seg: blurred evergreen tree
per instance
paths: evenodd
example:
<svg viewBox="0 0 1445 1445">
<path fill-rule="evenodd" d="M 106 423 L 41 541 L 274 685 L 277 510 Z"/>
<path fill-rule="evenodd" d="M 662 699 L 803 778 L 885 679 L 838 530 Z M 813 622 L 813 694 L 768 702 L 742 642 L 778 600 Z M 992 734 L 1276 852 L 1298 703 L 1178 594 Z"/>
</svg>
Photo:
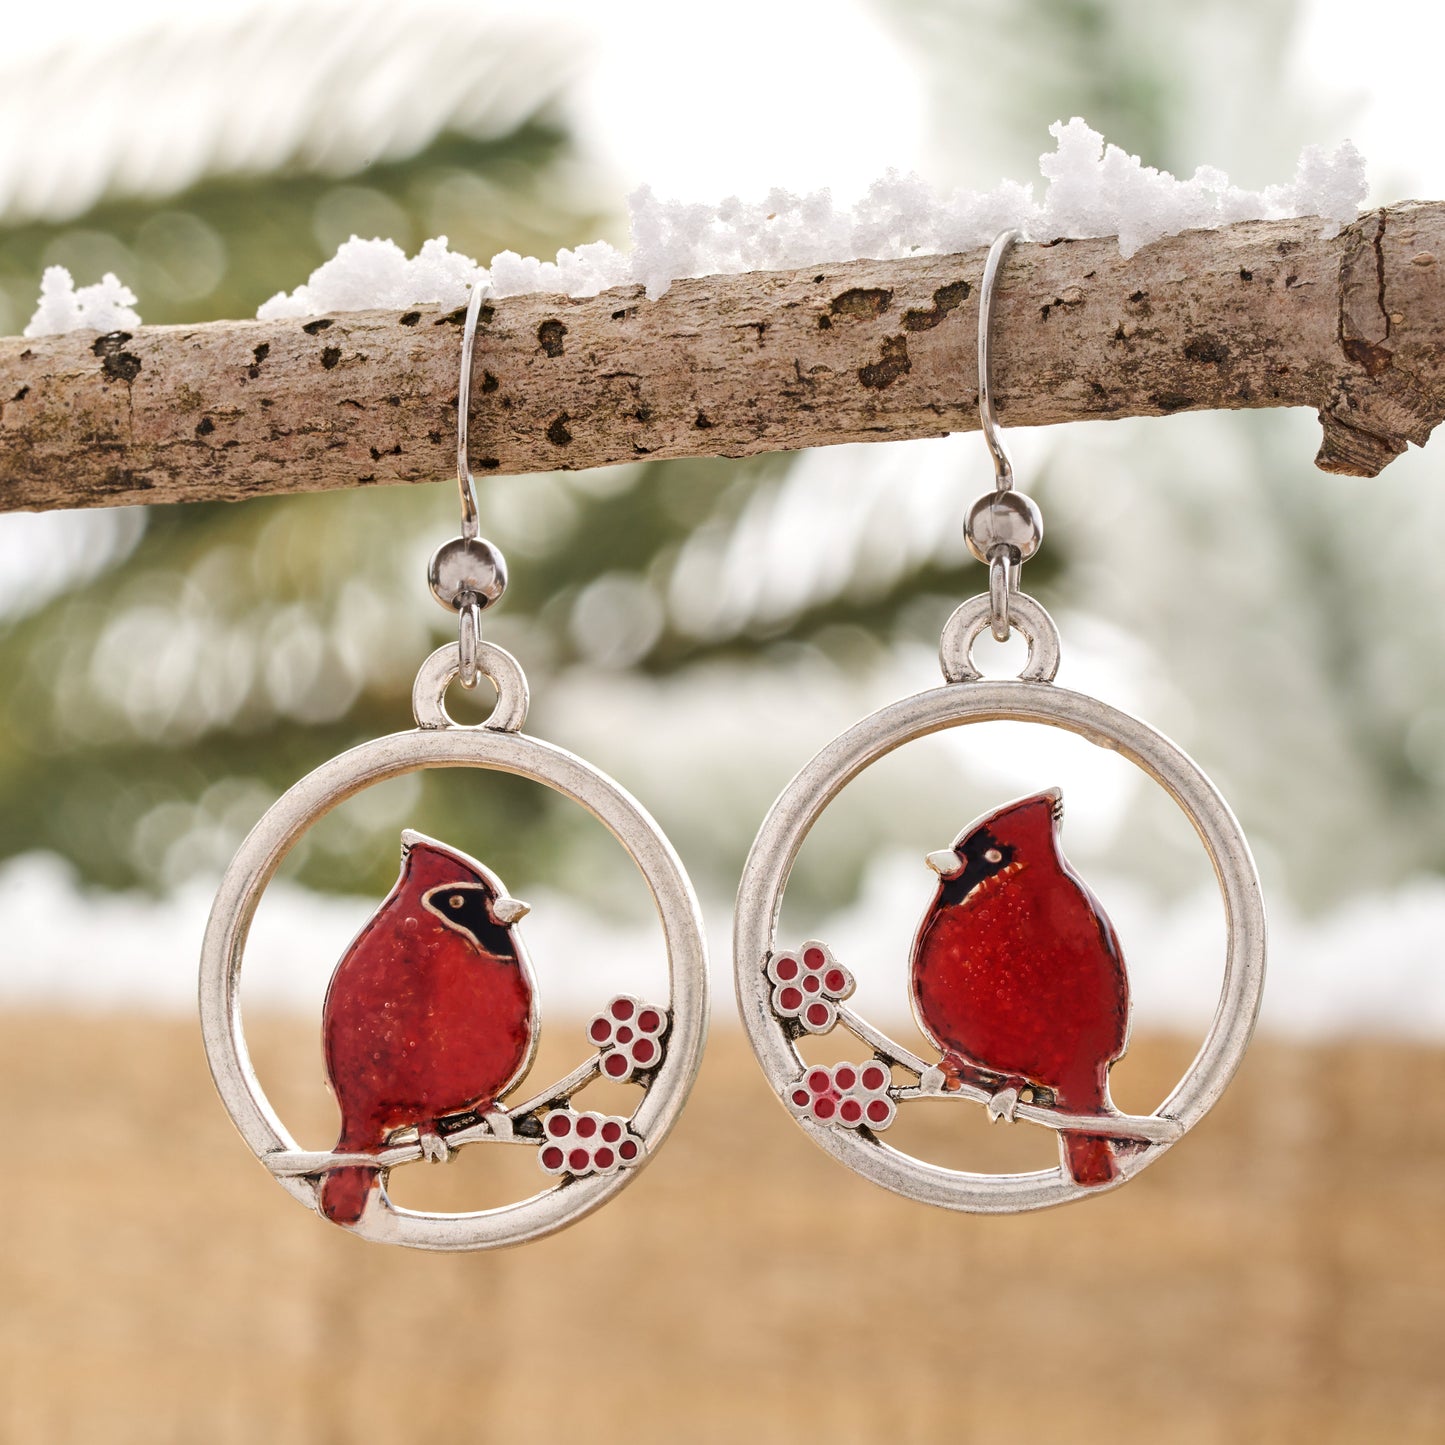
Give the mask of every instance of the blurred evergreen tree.
<svg viewBox="0 0 1445 1445">
<path fill-rule="evenodd" d="M 272 796 L 339 747 L 406 725 L 411 676 L 452 623 L 423 593 L 424 557 L 454 527 L 454 492 L 438 486 L 151 510 L 108 567 L 28 613 L 0 620 L 0 666 L 11 683 L 0 706 L 0 857 L 37 847 L 59 851 L 97 883 L 167 888 L 192 872 L 214 873 Z M 1247 823 L 1278 845 L 1302 897 L 1337 897 L 1340 888 L 1323 857 L 1337 813 L 1320 801 L 1320 767 L 1331 768 L 1340 807 L 1408 821 L 1354 885 L 1396 877 L 1411 857 L 1445 868 L 1445 729 L 1411 689 L 1378 684 L 1362 710 L 1356 679 L 1382 676 L 1369 631 L 1349 624 L 1360 579 L 1318 526 L 1319 508 L 1347 504 L 1279 443 L 1285 418 L 1173 420 L 1177 435 L 1226 437 L 1231 477 L 1185 486 L 1176 447 L 1127 445 L 1127 427 L 1073 433 L 1027 483 L 1052 517 L 1048 547 L 1030 567 L 1030 590 L 1115 618 L 1153 647 L 1161 673 L 1196 703 L 1191 726 Z M 895 448 L 863 448 L 811 457 L 662 463 L 486 482 L 483 523 L 513 559 L 513 585 L 488 634 L 518 649 L 535 681 L 576 671 L 711 679 L 725 705 L 729 663 L 792 666 L 800 656 L 856 674 L 862 657 L 909 639 L 929 646 L 947 609 L 969 585 L 957 526 L 986 473 L 951 461 L 926 498 Z M 0 288 L 23 320 L 44 263 L 70 264 L 81 282 L 114 268 L 140 292 L 147 322 L 248 315 L 273 291 L 293 286 L 352 232 L 387 234 L 409 249 L 434 233 L 483 260 L 504 247 L 544 255 L 617 226 L 585 198 L 598 189 L 566 124 L 543 95 L 496 135 L 437 134 L 417 152 L 338 177 L 296 167 L 278 175 L 209 177 L 155 204 L 110 197 L 68 223 L 0 225 Z M 975 129 L 992 179 L 1029 170 L 1047 121 L 1077 113 L 1150 161 L 1182 169 L 1238 149 L 1242 129 L 1274 179 L 1313 119 L 1217 106 L 1220 85 L 1268 93 L 1295 7 L 1209 0 L 1180 19 L 1140 0 L 897 0 L 888 13 L 917 41 L 935 81 L 940 142 L 962 155 L 961 136 Z M 1193 589 L 1178 584 L 1196 570 L 1222 607 L 1241 576 L 1198 549 L 1251 494 L 1272 500 L 1251 510 L 1253 543 L 1292 587 L 1297 653 L 1249 668 L 1244 691 L 1217 688 L 1201 671 L 1225 646 Z M 429 827 L 505 828 L 523 862 L 519 884 L 567 847 L 561 808 L 503 779 L 480 800 L 428 778 L 421 803 Z M 301 876 L 321 888 L 378 889 L 390 882 L 397 819 L 381 809 L 354 836 L 310 849 Z M 1119 570 L 1097 561 L 1112 539 L 1082 497 L 1090 465 L 1131 501 L 1130 556 L 1167 561 Z M 1304 696 L 1315 716 L 1313 741 L 1283 757 L 1260 719 L 1262 701 L 1300 721 Z M 801 518 L 816 517 L 824 555 L 788 553 Z M 854 839 L 844 876 L 856 877 L 881 834 Z M 708 860 L 720 889 L 737 863 L 726 840 Z M 726 805 L 700 793 L 682 805 L 705 815 Z M 1307 619 L 1335 618 L 1327 639 L 1312 639 Z M 1188 456 L 1196 473 L 1210 448 L 1194 442 Z M 754 814 L 767 799 L 729 799 Z M 995 64 L 968 63 L 982 47 Z"/>
<path fill-rule="evenodd" d="M 590 211 L 567 183 L 573 147 L 560 120 L 536 114 L 506 135 L 489 139 L 443 133 L 407 160 L 378 163 L 346 179 L 309 173 L 209 178 L 156 204 L 132 199 L 107 199 L 71 222 L 14 224 L 0 231 L 0 281 L 13 316 L 24 319 L 34 306 L 42 268 L 63 264 L 78 278 L 114 271 L 141 296 L 147 325 L 250 316 L 274 291 L 293 288 L 353 234 L 388 237 L 411 253 L 430 235 L 446 234 L 453 249 L 485 259 L 504 247 L 530 254 L 599 230 L 608 218 Z"/>
<path fill-rule="evenodd" d="M 0 619 L 0 664 L 14 683 L 0 703 L 0 856 L 42 847 L 71 859 L 85 878 L 105 885 L 163 887 L 217 866 L 269 799 L 327 754 L 405 722 L 410 675 L 446 622 L 440 611 L 421 622 L 425 553 L 448 529 L 437 498 L 407 490 L 347 494 L 339 507 L 319 497 L 279 498 L 248 504 L 136 509 L 114 564 L 39 606 Z M 388 235 L 410 251 L 429 235 L 448 234 L 453 248 L 485 259 L 507 247 L 543 254 L 598 233 L 609 219 L 586 206 L 576 146 L 544 92 L 532 112 L 500 136 L 442 133 L 415 155 L 342 178 L 305 172 L 208 178 L 156 204 L 111 197 L 67 222 L 0 226 L 0 282 L 15 317 L 29 314 L 43 265 L 66 264 L 82 283 L 113 269 L 139 292 L 147 324 L 246 316 L 275 291 L 294 286 L 352 233 Z M 524 831 L 537 806 L 534 793 L 503 781 L 493 806 Z M 521 569 L 514 591 L 520 602 L 562 589 L 556 569 Z M 321 849 L 305 871 L 320 886 L 366 886 Z M 606 509 L 596 531 L 646 538 L 646 527 L 611 528 Z M 396 599 L 410 595 L 422 604 L 398 615 Z"/>
<path fill-rule="evenodd" d="M 0 753 L 0 857 L 36 847 L 58 851 L 98 884 L 160 888 L 219 867 L 270 797 L 336 750 L 406 723 L 411 676 L 428 649 L 450 634 L 451 620 L 422 595 L 424 556 L 452 529 L 452 490 L 443 482 L 432 496 L 413 488 L 146 510 L 139 536 L 104 570 L 27 613 L 0 620 L 0 666 L 17 681 L 0 705 L 6 723 Z M 16 317 L 27 315 L 43 265 L 67 264 L 81 283 L 113 269 L 138 291 L 146 323 L 247 315 L 276 290 L 292 287 L 351 233 L 387 235 L 410 250 L 434 233 L 482 260 L 505 248 L 545 255 L 603 232 L 612 219 L 587 208 L 585 163 L 549 95 L 539 93 L 535 109 L 505 133 L 481 138 L 444 132 L 415 154 L 341 177 L 305 171 L 208 177 L 156 204 L 109 196 L 67 223 L 0 225 L 0 284 Z M 654 673 L 754 654 L 758 645 L 862 627 L 885 636 L 921 596 L 957 594 L 956 555 L 925 554 L 859 591 L 843 576 L 783 616 L 741 616 L 720 628 L 679 627 L 667 597 L 682 551 L 700 538 L 726 539 L 739 524 L 764 527 L 795 459 L 774 455 L 738 462 L 661 462 L 584 475 L 489 480 L 482 498 L 495 536 L 514 557 L 512 589 L 489 634 L 517 641 L 534 676 L 578 662 Z M 425 784 L 428 825 L 445 832 L 465 808 L 470 827 L 505 827 L 525 862 L 536 869 L 558 848 L 559 809 L 503 779 L 480 801 L 450 796 L 434 778 Z M 301 876 L 319 887 L 368 888 L 388 883 L 395 820 L 379 816 L 366 870 L 350 848 L 311 850 Z"/>
</svg>

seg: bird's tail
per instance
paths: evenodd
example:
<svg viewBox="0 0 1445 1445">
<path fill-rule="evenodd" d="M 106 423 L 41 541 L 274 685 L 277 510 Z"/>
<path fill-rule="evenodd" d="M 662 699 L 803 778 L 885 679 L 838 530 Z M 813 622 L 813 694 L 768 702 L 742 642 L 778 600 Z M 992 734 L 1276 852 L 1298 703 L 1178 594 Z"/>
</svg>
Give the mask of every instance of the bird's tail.
<svg viewBox="0 0 1445 1445">
<path fill-rule="evenodd" d="M 1066 1132 L 1060 1135 L 1065 1167 L 1075 1183 L 1085 1186 L 1095 1186 L 1109 1183 L 1118 1177 L 1119 1172 L 1113 1149 L 1107 1137 Z"/>
<path fill-rule="evenodd" d="M 1114 1148 L 1107 1137 L 1074 1132 L 1062 1132 L 1060 1138 L 1064 1167 L 1075 1183 L 1086 1187 L 1108 1184 L 1120 1175 Z M 1108 1093 L 1107 1066 L 1103 1066 L 1097 1078 L 1071 1080 L 1055 1090 L 1057 1106 L 1070 1112 L 1108 1114 L 1113 1112 Z"/>
<path fill-rule="evenodd" d="M 346 1226 L 356 1225 L 363 1214 L 372 1191 L 379 1184 L 380 1170 L 363 1166 L 356 1166 L 329 1170 L 321 1183 L 318 1202 L 321 1213 L 335 1224 Z M 359 1152 L 370 1147 L 372 1140 L 360 1145 L 344 1131 L 336 1146 L 337 1152 Z"/>
</svg>

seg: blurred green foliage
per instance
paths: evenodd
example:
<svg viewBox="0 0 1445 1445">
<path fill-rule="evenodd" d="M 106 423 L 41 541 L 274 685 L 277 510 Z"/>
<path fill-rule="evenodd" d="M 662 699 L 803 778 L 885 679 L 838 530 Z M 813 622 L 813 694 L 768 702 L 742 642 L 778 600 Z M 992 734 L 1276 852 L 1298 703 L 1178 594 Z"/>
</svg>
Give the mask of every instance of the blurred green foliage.
<svg viewBox="0 0 1445 1445">
<path fill-rule="evenodd" d="M 267 803 L 305 771 L 349 744 L 408 725 L 410 679 L 428 650 L 451 635 L 452 620 L 424 594 L 424 559 L 455 527 L 455 490 L 439 485 L 152 510 L 116 544 L 114 563 L 31 610 L 0 619 L 0 857 L 39 847 L 62 853 L 95 883 L 161 889 L 218 869 Z M 571 670 L 680 680 L 706 673 L 727 707 L 728 663 L 790 668 L 802 657 L 850 675 L 900 640 L 930 644 L 947 609 L 974 581 L 942 545 L 873 567 L 867 547 L 877 516 L 853 517 L 853 549 L 795 606 L 736 609 L 714 625 L 689 623 L 678 585 L 701 552 L 739 571 L 788 564 L 748 555 L 776 522 L 768 502 L 786 496 L 797 458 L 778 454 L 744 461 L 658 462 L 587 473 L 489 479 L 483 491 L 484 526 L 510 557 L 513 585 L 487 633 L 520 654 L 537 690 Z M 1319 792 L 1303 761 L 1292 772 L 1271 749 L 1236 742 L 1261 733 L 1260 708 L 1309 706 L 1338 724 L 1360 808 L 1409 806 L 1418 821 L 1381 869 L 1445 849 L 1429 788 L 1445 787 L 1445 726 L 1411 725 L 1419 700 L 1377 686 L 1366 707 L 1352 681 L 1368 668 L 1369 630 L 1348 626 L 1353 604 L 1307 461 L 1291 471 L 1272 418 L 1232 420 L 1234 475 L 1245 490 L 1267 469 L 1277 514 L 1253 530 L 1312 617 L 1341 620 L 1305 673 L 1272 659 L 1236 694 L 1190 673 L 1225 646 L 1201 611 L 1200 579 L 1225 590 L 1240 584 L 1202 544 L 1227 513 L 1218 465 L 1195 447 L 1185 459 L 1202 477 L 1190 495 L 1165 447 L 1103 457 L 1113 496 L 1129 495 L 1135 567 L 1098 569 L 1120 529 L 1063 506 L 1087 487 L 1076 444 L 1028 484 L 1064 517 L 1030 571 L 1030 590 L 1120 618 L 1156 652 L 1160 670 L 1197 701 L 1196 733 L 1218 738 L 1247 823 L 1266 831 Z M 502 248 L 542 255 L 619 229 L 584 197 L 602 192 L 582 150 L 540 96 L 536 111 L 487 141 L 443 133 L 413 156 L 342 177 L 298 173 L 209 179 L 155 204 L 110 199 L 65 225 L 0 226 L 0 300 L 16 330 L 29 314 L 44 264 L 67 264 L 81 285 L 112 269 L 137 290 L 147 323 L 248 315 L 276 290 L 293 287 L 352 233 L 388 235 L 409 250 L 436 233 L 483 261 Z M 943 136 L 969 105 L 988 120 L 978 145 L 1000 172 L 1019 174 L 1045 144 L 1044 124 L 1076 113 L 1153 162 L 1192 169 L 1203 137 L 1242 127 L 1263 151 L 1295 153 L 1298 128 L 1217 110 L 1219 84 L 1267 86 L 1296 7 L 1212 0 L 1171 23 L 1143 0 L 897 1 L 887 12 L 920 52 Z M 396 828 L 406 822 L 444 835 L 506 832 L 522 886 L 569 854 L 568 808 L 505 778 L 475 797 L 429 776 L 404 819 L 379 808 L 351 837 L 336 833 L 304 854 L 302 877 L 321 888 L 376 891 L 392 880 Z M 996 63 L 961 87 L 958 67 L 982 44 Z M 726 844 L 707 883 L 725 889 L 737 862 Z M 842 872 L 855 882 L 875 839 L 859 838 Z M 1301 845 L 1296 866 L 1306 897 L 1321 873 Z M 703 814 L 720 802 L 701 793 L 674 802 Z M 1150 582 L 1140 560 L 1163 552 Z M 713 583 L 692 578 L 693 601 Z M 1329 836 L 1323 812 L 1310 837 Z"/>
<path fill-rule="evenodd" d="M 5 742 L 0 747 L 0 857 L 36 847 L 57 851 L 100 885 L 163 888 L 219 867 L 270 798 L 335 751 L 407 724 L 410 678 L 426 651 L 450 635 L 451 620 L 422 593 L 424 557 L 453 528 L 453 493 L 445 484 L 430 492 L 410 488 L 155 509 L 119 562 L 27 614 L 0 622 L 0 666 L 15 683 L 0 702 Z M 483 140 L 445 133 L 412 157 L 341 178 L 302 173 L 208 179 L 157 204 L 110 199 L 67 224 L 0 228 L 0 290 L 17 328 L 29 313 L 43 266 L 65 264 L 81 285 L 111 269 L 137 291 L 147 324 L 250 315 L 271 293 L 294 286 L 351 234 L 388 236 L 409 251 L 434 234 L 484 261 L 502 248 L 543 255 L 604 232 L 611 220 L 580 202 L 583 161 L 548 103 L 506 135 Z M 780 481 L 794 459 L 781 454 L 749 460 L 664 462 L 485 488 L 486 521 L 514 564 L 507 603 L 488 633 L 518 646 L 535 681 L 578 660 L 662 674 L 706 660 L 747 659 L 766 643 L 821 637 L 824 649 L 854 626 L 886 635 L 922 596 L 957 594 L 952 568 L 931 561 L 860 597 L 844 591 L 796 615 L 700 637 L 677 627 L 663 599 L 681 548 L 703 527 L 726 533 L 762 486 Z M 419 822 L 440 833 L 505 830 L 525 876 L 566 851 L 565 806 L 512 779 L 465 798 L 429 776 L 408 820 L 377 816 L 375 848 L 317 847 L 306 852 L 301 877 L 320 888 L 382 889 L 390 882 L 397 822 Z"/>
<path fill-rule="evenodd" d="M 424 555 L 451 530 L 451 491 L 443 485 L 430 495 L 409 489 L 156 509 L 124 560 L 27 615 L 0 624 L 0 668 L 17 681 L 2 702 L 7 742 L 0 749 L 0 856 L 37 847 L 57 850 L 98 884 L 160 888 L 218 867 L 270 798 L 336 750 L 406 724 L 410 676 L 428 648 L 449 636 L 449 618 L 419 595 Z M 610 220 L 578 202 L 579 154 L 549 103 L 506 134 L 486 140 L 443 134 L 414 156 L 341 178 L 302 173 L 208 179 L 158 204 L 109 199 L 68 224 L 0 228 L 0 291 L 16 327 L 25 320 L 44 265 L 66 264 L 81 285 L 112 269 L 137 291 L 148 324 L 248 315 L 273 292 L 294 286 L 351 234 L 389 236 L 409 251 L 433 234 L 483 261 L 502 248 L 543 255 L 604 232 Z M 681 550 L 704 529 L 725 538 L 763 487 L 780 483 L 794 459 L 779 455 L 737 462 L 665 462 L 485 489 L 486 520 L 512 560 L 513 586 L 490 634 L 517 644 L 535 680 L 580 659 L 659 674 L 710 661 L 756 657 L 759 646 L 815 641 L 823 654 L 857 636 L 928 635 L 961 588 L 953 564 L 930 557 L 867 589 L 843 587 L 791 614 L 700 636 L 678 627 L 665 598 Z M 1070 104 L 1038 93 L 1086 77 L 1088 113 L 1130 143 L 1146 146 L 1161 124 L 1166 98 L 1133 61 L 1101 64 L 1114 39 L 1093 0 L 1030 0 L 1070 57 L 1031 88 L 1027 129 Z M 533 872 L 562 845 L 559 806 L 508 780 L 465 803 L 432 778 L 416 808 L 427 826 L 446 834 L 466 808 L 469 828 L 505 828 Z M 390 882 L 394 819 L 380 818 L 371 854 L 311 849 L 302 876 L 319 887 L 374 889 Z M 1054 543 L 1031 568 L 1031 586 L 1046 586 L 1064 559 Z M 934 7 L 933 25 L 958 22 Z"/>
<path fill-rule="evenodd" d="M 440 612 L 401 630 L 412 645 L 401 665 L 369 677 L 380 631 L 405 597 L 421 616 L 424 556 L 449 525 L 431 497 L 400 492 L 348 494 L 338 507 L 320 496 L 153 509 L 123 561 L 28 614 L 0 621 L 0 666 L 13 682 L 0 703 L 0 856 L 42 847 L 71 858 L 85 878 L 104 885 L 163 887 L 217 864 L 269 799 L 328 754 L 406 722 L 409 676 L 445 621 Z M 576 160 L 570 138 L 554 121 L 531 117 L 500 139 L 442 135 L 414 157 L 343 179 L 302 174 L 210 179 L 155 205 L 110 200 L 64 226 L 31 224 L 0 230 L 0 283 L 17 327 L 32 308 L 42 267 L 66 264 L 81 285 L 112 269 L 140 294 L 147 324 L 250 315 L 267 296 L 298 283 L 352 233 L 389 236 L 410 251 L 429 235 L 448 234 L 453 248 L 485 259 L 507 246 L 540 253 L 599 231 L 605 219 L 575 204 L 562 172 Z M 539 805 L 535 792 L 504 778 L 485 803 L 517 829 L 530 827 Z M 393 862 L 389 849 L 371 881 L 318 850 L 306 873 L 319 886 L 356 887 L 383 881 Z M 332 643 L 355 626 L 359 591 L 372 600 L 375 627 L 347 672 Z M 560 589 L 543 572 L 522 567 L 513 592 L 523 607 Z M 599 503 L 595 532 L 620 531 Z M 628 533 L 640 543 L 652 534 L 639 525 Z"/>
<path fill-rule="evenodd" d="M 453 249 L 485 260 L 506 247 L 532 255 L 598 231 L 607 219 L 578 206 L 564 174 L 573 146 L 555 120 L 533 117 L 508 135 L 487 140 L 446 133 L 405 161 L 378 164 L 345 179 L 307 173 L 210 178 L 159 203 L 113 199 L 64 224 L 27 224 L 0 229 L 0 286 L 13 331 L 18 331 L 34 306 L 43 267 L 63 264 L 81 284 L 112 270 L 138 293 L 147 325 L 250 316 L 275 291 L 293 288 L 353 234 L 391 238 L 410 253 L 430 236 L 447 235 Z"/>
</svg>

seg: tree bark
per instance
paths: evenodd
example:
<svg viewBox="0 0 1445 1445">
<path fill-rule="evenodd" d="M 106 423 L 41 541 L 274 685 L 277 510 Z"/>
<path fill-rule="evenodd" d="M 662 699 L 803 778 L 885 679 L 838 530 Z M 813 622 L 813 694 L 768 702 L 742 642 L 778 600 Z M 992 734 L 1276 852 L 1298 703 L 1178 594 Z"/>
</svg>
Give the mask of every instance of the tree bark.
<svg viewBox="0 0 1445 1445">
<path fill-rule="evenodd" d="M 627 287 L 582 300 L 534 294 L 486 303 L 478 335 L 471 424 L 473 471 L 517 473 L 686 456 L 735 456 L 840 443 L 930 436 L 978 426 L 974 343 L 982 252 L 682 280 L 656 302 Z M 1324 426 L 1317 463 L 1323 470 L 1370 477 L 1445 416 L 1445 203 L 1406 203 L 1368 213 L 1332 240 L 1314 219 L 1246 223 L 1164 239 L 1123 260 L 1112 238 L 1018 245 L 1004 263 L 994 321 L 997 406 L 1006 425 L 1034 425 L 1217 408 L 1310 406 Z M 461 310 L 421 307 L 272 322 L 246 321 L 0 341 L 0 511 L 221 499 L 376 484 L 441 480 L 452 473 Z"/>
</svg>

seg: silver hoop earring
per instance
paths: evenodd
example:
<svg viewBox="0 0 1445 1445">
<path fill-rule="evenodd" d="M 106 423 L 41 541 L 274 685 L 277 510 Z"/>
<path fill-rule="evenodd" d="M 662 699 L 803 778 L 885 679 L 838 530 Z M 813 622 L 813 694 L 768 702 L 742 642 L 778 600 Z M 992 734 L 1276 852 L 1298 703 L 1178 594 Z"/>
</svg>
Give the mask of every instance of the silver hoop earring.
<svg viewBox="0 0 1445 1445">
<path fill-rule="evenodd" d="M 621 786 L 578 756 L 523 733 L 529 690 L 517 659 L 481 637 L 481 613 L 500 599 L 508 579 L 501 553 L 481 537 L 467 442 L 470 378 L 482 287 L 471 292 L 463 332 L 458 409 L 458 467 L 462 534 L 437 549 L 428 571 L 433 595 L 458 615 L 459 637 L 423 662 L 412 693 L 416 728 L 367 742 L 323 764 L 284 794 L 258 822 L 225 872 L 210 916 L 201 958 L 200 1007 L 205 1049 L 221 1099 L 250 1149 L 292 1197 L 363 1239 L 435 1250 L 471 1250 L 525 1242 L 572 1223 L 616 1194 L 655 1152 L 676 1119 L 698 1071 L 707 1025 L 707 971 L 702 921 L 688 876 L 656 822 Z M 274 1113 L 252 1069 L 241 1019 L 239 986 L 249 929 L 261 896 L 289 851 L 329 810 L 370 786 L 412 771 L 443 768 L 473 769 L 531 779 L 580 806 L 608 828 L 640 870 L 661 922 L 670 981 L 667 999 L 600 994 L 574 1070 L 539 1087 L 529 1076 L 541 1023 L 539 987 L 518 925 L 527 911 L 490 867 L 456 845 L 403 830 L 399 880 L 343 954 L 331 978 L 322 1021 L 326 1068 L 342 1114 L 340 1137 L 330 1151 L 303 1150 Z M 402 1208 L 387 1193 L 389 1172 L 421 1160 L 439 1161 L 473 1145 L 526 1145 L 535 1153 L 544 1186 L 537 1194 L 497 1208 L 450 1215 Z M 485 676 L 497 689 L 497 703 L 483 724 L 459 726 L 446 711 L 445 694 L 454 679 L 471 688 Z M 612 1113 L 574 1108 L 573 1097 L 594 1080 L 641 1086 L 641 1101 Z"/>
<path fill-rule="evenodd" d="M 828 744 L 788 785 L 767 815 L 745 864 L 734 919 L 734 962 L 741 1019 L 768 1082 L 809 1138 L 853 1170 L 901 1195 L 946 1208 L 977 1212 L 1021 1212 L 1081 1198 L 1121 1184 L 1157 1159 L 1203 1117 L 1233 1076 L 1252 1032 L 1263 988 L 1266 934 L 1260 886 L 1248 845 L 1230 809 L 1202 771 L 1175 745 L 1141 721 L 1094 698 L 1056 686 L 1060 638 L 1048 611 L 1018 588 L 1021 568 L 1042 542 L 1042 519 L 1034 502 L 1014 489 L 1012 463 L 996 424 L 989 375 L 990 314 L 998 269 L 1015 235 L 1005 231 L 988 252 L 979 295 L 978 366 L 981 424 L 995 464 L 996 486 L 969 510 L 965 531 L 969 548 L 989 569 L 989 590 L 959 606 L 944 628 L 939 651 L 945 684 L 882 708 Z M 854 975 L 824 940 L 778 938 L 778 923 L 790 871 L 810 830 L 846 785 L 882 757 L 928 734 L 1000 719 L 1061 729 L 1125 757 L 1165 790 L 1195 828 L 1219 884 L 1227 938 L 1218 1004 L 1202 1048 L 1177 1085 L 1150 1115 L 1121 1114 L 1109 1098 L 1109 1071 L 1127 1046 L 1130 1006 L 1124 949 L 1105 910 L 1068 863 L 1062 846 L 1062 794 L 1053 787 L 998 805 L 926 859 L 934 877 L 918 894 L 922 915 L 908 958 L 907 987 L 915 1018 L 932 1051 L 920 1056 L 889 1037 L 849 1006 Z M 982 1105 L 991 1118 L 1052 1129 L 1061 1149 L 1057 1168 L 997 1175 L 950 1169 L 890 1146 L 888 1131 L 902 1109 L 923 1100 Z M 986 628 L 1001 642 L 1019 630 L 1030 646 L 1017 680 L 986 681 L 972 659 L 974 645 Z M 841 1031 L 854 1057 L 833 1065 L 807 1064 L 799 1045 Z"/>
</svg>

